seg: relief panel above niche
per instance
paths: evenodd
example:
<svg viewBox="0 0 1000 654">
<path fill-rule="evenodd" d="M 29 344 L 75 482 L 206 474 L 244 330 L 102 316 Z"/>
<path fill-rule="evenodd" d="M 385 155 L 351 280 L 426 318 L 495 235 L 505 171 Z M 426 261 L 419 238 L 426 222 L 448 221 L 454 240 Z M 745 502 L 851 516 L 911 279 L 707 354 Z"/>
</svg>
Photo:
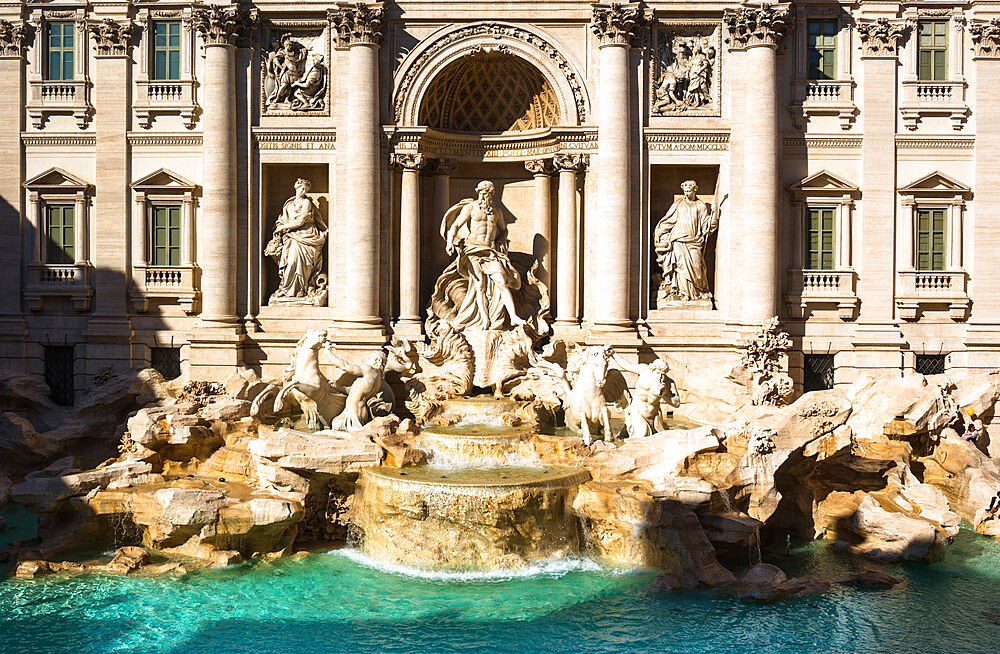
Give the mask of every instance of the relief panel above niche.
<svg viewBox="0 0 1000 654">
<path fill-rule="evenodd" d="M 264 45 L 261 56 L 261 89 L 260 93 L 261 111 L 263 116 L 329 115 L 329 34 L 325 23 L 287 22 L 271 22 L 264 37 Z"/>
<path fill-rule="evenodd" d="M 722 66 L 721 27 L 720 23 L 674 23 L 659 21 L 653 31 L 650 61 L 650 113 L 654 116 L 721 116 L 721 70 Z"/>
</svg>

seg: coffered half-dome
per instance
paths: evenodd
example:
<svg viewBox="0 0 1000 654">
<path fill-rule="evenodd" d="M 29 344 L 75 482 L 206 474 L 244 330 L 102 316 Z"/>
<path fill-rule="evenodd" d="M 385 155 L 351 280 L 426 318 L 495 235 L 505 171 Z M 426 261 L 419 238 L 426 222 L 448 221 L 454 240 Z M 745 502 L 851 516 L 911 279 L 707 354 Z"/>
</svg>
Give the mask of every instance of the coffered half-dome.
<svg viewBox="0 0 1000 654">
<path fill-rule="evenodd" d="M 448 65 L 433 79 L 422 101 L 420 112 L 420 122 L 429 127 L 445 131 L 473 133 L 499 133 L 533 130 L 547 128 L 557 123 L 561 114 L 557 96 L 551 85 L 539 70 L 523 59 L 503 52 L 479 52 L 462 57 Z"/>
</svg>

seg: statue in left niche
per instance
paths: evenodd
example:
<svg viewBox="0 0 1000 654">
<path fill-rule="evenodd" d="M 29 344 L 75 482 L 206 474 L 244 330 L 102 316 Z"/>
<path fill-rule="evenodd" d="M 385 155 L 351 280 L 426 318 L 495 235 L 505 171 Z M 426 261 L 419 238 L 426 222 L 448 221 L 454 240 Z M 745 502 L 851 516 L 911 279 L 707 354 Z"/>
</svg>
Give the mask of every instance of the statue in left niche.
<svg viewBox="0 0 1000 654">
<path fill-rule="evenodd" d="M 311 54 L 309 48 L 290 34 L 281 35 L 271 51 L 267 53 L 264 65 L 264 111 L 278 111 L 282 110 L 303 111 L 322 110 L 326 108 L 325 97 L 327 78 L 327 71 L 322 54 Z"/>
<path fill-rule="evenodd" d="M 269 304 L 283 304 L 326 305 L 328 277 L 323 273 L 323 252 L 327 238 L 327 226 L 314 200 L 307 195 L 311 188 L 311 181 L 299 177 L 294 183 L 295 195 L 284 203 L 281 213 L 277 218 L 273 235 L 264 250 L 264 254 L 273 258 L 278 265 L 280 281 L 278 288 L 270 297 Z"/>
</svg>

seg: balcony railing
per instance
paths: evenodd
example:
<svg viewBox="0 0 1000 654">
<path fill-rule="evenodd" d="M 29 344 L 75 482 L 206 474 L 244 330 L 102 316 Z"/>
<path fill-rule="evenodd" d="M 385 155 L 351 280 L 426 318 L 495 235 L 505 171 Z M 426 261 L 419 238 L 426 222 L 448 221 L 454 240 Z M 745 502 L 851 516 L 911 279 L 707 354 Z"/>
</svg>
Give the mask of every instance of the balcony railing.
<svg viewBox="0 0 1000 654">
<path fill-rule="evenodd" d="M 200 296 L 197 286 L 196 267 L 192 265 L 170 266 L 136 265 L 133 277 L 134 287 L 130 294 L 137 312 L 147 312 L 150 301 L 154 299 L 178 304 L 188 313 L 195 313 Z"/>
<path fill-rule="evenodd" d="M 962 80 L 947 81 L 903 80 L 903 91 L 900 103 L 900 110 L 904 126 L 911 131 L 916 129 L 923 116 L 948 116 L 951 120 L 953 129 L 962 130 L 970 113 L 966 98 L 966 82 Z"/>
<path fill-rule="evenodd" d="M 92 110 L 87 96 L 88 84 L 83 80 L 29 80 L 29 96 L 26 108 L 33 127 L 41 128 L 48 116 L 54 114 L 72 114 L 80 128 L 85 127 L 89 121 Z"/>
<path fill-rule="evenodd" d="M 786 296 L 786 303 L 792 314 L 802 317 L 811 306 L 833 305 L 837 307 L 839 317 L 845 321 L 853 318 L 859 302 L 855 290 L 857 274 L 854 270 L 847 269 L 837 270 L 819 270 L 795 269 L 789 271 L 789 292 Z"/>
<path fill-rule="evenodd" d="M 139 125 L 144 128 L 150 128 L 153 118 L 157 115 L 177 114 L 181 116 L 187 128 L 193 128 L 197 109 L 195 101 L 195 80 L 155 80 L 141 79 L 136 81 L 137 89 L 137 98 L 134 109 Z"/>
<path fill-rule="evenodd" d="M 841 128 L 845 130 L 849 129 L 857 112 L 853 97 L 854 91 L 854 82 L 850 79 L 842 80 L 793 80 L 793 103 L 789 108 L 799 128 L 804 128 L 806 122 L 812 115 L 836 115 L 840 120 Z"/>
<path fill-rule="evenodd" d="M 936 306 L 946 306 L 953 320 L 964 320 L 969 306 L 969 299 L 967 293 L 967 284 L 968 274 L 964 271 L 921 271 L 911 270 L 898 272 L 899 281 L 896 302 L 901 317 L 906 320 L 917 320 L 920 310 Z"/>
<path fill-rule="evenodd" d="M 74 309 L 81 312 L 89 309 L 93 292 L 89 282 L 89 266 L 85 263 L 64 265 L 44 264 L 32 264 L 28 266 L 28 272 L 24 292 L 26 302 L 32 311 L 41 311 L 45 298 L 67 297 L 72 302 Z"/>
</svg>

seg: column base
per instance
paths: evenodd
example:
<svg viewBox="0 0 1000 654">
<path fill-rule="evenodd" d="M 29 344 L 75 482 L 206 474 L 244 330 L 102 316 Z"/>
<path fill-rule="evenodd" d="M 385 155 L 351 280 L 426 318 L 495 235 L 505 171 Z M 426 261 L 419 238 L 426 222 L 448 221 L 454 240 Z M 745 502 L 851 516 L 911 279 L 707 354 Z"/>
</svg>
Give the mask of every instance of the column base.
<svg viewBox="0 0 1000 654">
<path fill-rule="evenodd" d="M 896 323 L 868 323 L 858 325 L 852 341 L 853 349 L 838 354 L 838 386 L 842 382 L 847 384 L 867 378 L 889 374 L 903 376 L 907 345 Z"/>
<path fill-rule="evenodd" d="M 243 363 L 242 348 L 246 337 L 239 326 L 231 324 L 221 328 L 218 323 L 214 323 L 214 327 L 209 327 L 203 324 L 193 334 L 188 347 L 187 376 L 192 381 L 222 381 L 237 367 Z"/>
<path fill-rule="evenodd" d="M 586 328 L 586 335 L 584 342 L 589 345 L 605 345 L 636 346 L 642 342 L 639 336 L 634 323 L 630 321 L 606 321 L 589 323 Z"/>
<path fill-rule="evenodd" d="M 11 315 L 9 316 L 0 316 L 0 367 L 21 372 L 25 370 L 25 366 L 27 354 L 27 343 L 28 331 L 26 322 L 21 315 Z"/>
<path fill-rule="evenodd" d="M 423 328 L 423 324 L 419 317 L 402 317 L 397 320 L 392 329 L 393 334 L 411 340 L 423 340 L 424 335 Z"/>
</svg>

